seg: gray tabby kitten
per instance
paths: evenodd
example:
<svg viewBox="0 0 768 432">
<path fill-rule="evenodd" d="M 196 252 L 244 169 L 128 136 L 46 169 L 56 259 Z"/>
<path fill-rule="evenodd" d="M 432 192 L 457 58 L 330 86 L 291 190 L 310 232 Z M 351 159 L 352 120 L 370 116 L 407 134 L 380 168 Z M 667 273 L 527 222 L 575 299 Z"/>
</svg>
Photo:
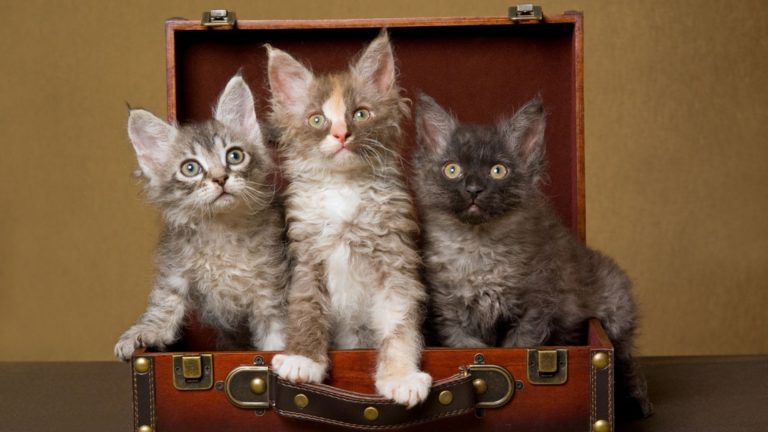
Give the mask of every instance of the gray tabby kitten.
<svg viewBox="0 0 768 432">
<path fill-rule="evenodd" d="M 243 335 L 247 344 L 262 350 L 281 350 L 284 346 L 284 298 L 287 270 L 283 239 L 284 225 L 281 213 L 273 203 L 274 187 L 268 177 L 273 169 L 273 162 L 263 143 L 255 112 L 252 92 L 239 74 L 230 80 L 216 104 L 213 120 L 179 127 L 170 125 L 145 110 L 130 110 L 128 132 L 137 156 L 148 199 L 160 209 L 165 225 L 156 256 L 157 280 L 150 295 L 148 308 L 135 324 L 122 335 L 115 347 L 116 357 L 128 360 L 137 347 L 163 348 L 177 340 L 186 315 L 195 309 L 203 321 L 219 331 L 223 348 L 242 347 Z"/>
<path fill-rule="evenodd" d="M 281 377 L 293 382 L 318 383 L 324 380 L 329 363 L 328 349 L 379 348 L 375 379 L 377 392 L 403 405 L 412 406 L 426 399 L 432 378 L 419 370 L 422 342 L 420 329 L 426 292 L 419 278 L 420 259 L 415 240 L 418 230 L 413 203 L 406 186 L 399 152 L 401 144 L 401 121 L 408 111 L 396 82 L 394 59 L 386 31 L 381 33 L 346 72 L 317 76 L 285 52 L 269 47 L 268 70 L 273 110 L 271 121 L 281 134 L 279 149 L 285 175 L 289 182 L 285 195 L 290 255 L 295 265 L 289 290 L 286 355 L 275 355 L 272 365 Z"/>
<path fill-rule="evenodd" d="M 424 255 L 434 326 L 443 344 L 454 347 L 563 345 L 578 343 L 585 321 L 593 316 L 600 319 L 615 347 L 616 360 L 622 371 L 629 396 L 637 402 L 644 416 L 653 412 L 648 400 L 645 381 L 632 356 L 633 338 L 636 326 L 636 307 L 632 297 L 630 280 L 613 260 L 586 247 L 563 226 L 539 187 L 546 165 L 544 151 L 545 116 L 540 98 L 532 99 L 512 117 L 493 126 L 462 125 L 428 96 L 422 96 L 417 103 L 416 119 L 418 147 L 415 154 L 416 192 L 424 223 Z"/>
</svg>

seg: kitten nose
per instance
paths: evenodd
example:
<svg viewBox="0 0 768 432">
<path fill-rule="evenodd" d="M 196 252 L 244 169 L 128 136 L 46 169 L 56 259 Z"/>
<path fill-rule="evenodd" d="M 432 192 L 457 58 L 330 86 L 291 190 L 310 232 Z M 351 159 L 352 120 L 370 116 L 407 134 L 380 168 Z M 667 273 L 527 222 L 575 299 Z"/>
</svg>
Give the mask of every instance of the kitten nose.
<svg viewBox="0 0 768 432">
<path fill-rule="evenodd" d="M 345 131 L 341 132 L 335 133 L 333 135 L 341 144 L 345 144 L 346 139 L 350 136 L 349 132 Z"/>
<path fill-rule="evenodd" d="M 350 136 L 349 130 L 346 126 L 346 122 L 342 121 L 338 121 L 333 123 L 330 131 L 331 135 L 337 139 L 342 145 L 345 144 L 346 139 Z"/>
<path fill-rule="evenodd" d="M 466 190 L 474 200 L 484 189 L 484 187 L 483 186 L 479 184 L 474 182 L 471 182 L 466 184 Z"/>
<path fill-rule="evenodd" d="M 228 179 L 228 175 L 224 174 L 224 175 L 218 177 L 212 178 L 212 181 L 217 184 L 223 187 Z"/>
</svg>

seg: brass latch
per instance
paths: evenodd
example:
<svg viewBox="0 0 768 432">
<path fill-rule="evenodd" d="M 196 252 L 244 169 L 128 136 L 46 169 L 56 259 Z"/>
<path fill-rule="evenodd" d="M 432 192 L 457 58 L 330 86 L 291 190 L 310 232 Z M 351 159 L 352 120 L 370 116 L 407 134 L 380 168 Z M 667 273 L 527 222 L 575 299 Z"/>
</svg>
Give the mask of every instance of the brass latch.
<svg viewBox="0 0 768 432">
<path fill-rule="evenodd" d="M 528 349 L 528 365 L 527 370 L 528 380 L 531 384 L 542 385 L 557 385 L 565 383 L 567 380 L 568 358 L 566 349 L 556 349 L 546 350 Z"/>
<path fill-rule="evenodd" d="M 507 369 L 496 365 L 474 364 L 468 366 L 465 370 L 465 374 L 470 375 L 473 379 L 473 384 L 477 398 L 476 408 L 497 408 L 506 405 L 513 397 L 515 390 L 515 381 L 513 376 Z"/>
<path fill-rule="evenodd" d="M 539 6 L 531 4 L 520 4 L 522 5 L 513 6 L 509 8 L 508 15 L 510 20 L 515 21 L 522 21 L 533 20 L 540 21 L 543 19 L 543 15 L 542 8 Z"/>
<path fill-rule="evenodd" d="M 207 27 L 233 27 L 236 23 L 236 15 L 234 11 L 232 11 L 221 9 L 214 9 L 209 11 L 204 12 L 202 17 L 201 24 Z"/>
<path fill-rule="evenodd" d="M 172 355 L 174 385 L 177 390 L 206 390 L 211 388 L 213 384 L 213 362 L 211 354 L 202 354 L 198 355 Z"/>
<path fill-rule="evenodd" d="M 250 409 L 265 409 L 270 407 L 270 391 L 269 386 L 270 382 L 269 367 L 265 366 L 241 366 L 232 370 L 225 379 L 224 386 L 225 394 L 228 400 L 234 405 L 241 408 Z"/>
</svg>

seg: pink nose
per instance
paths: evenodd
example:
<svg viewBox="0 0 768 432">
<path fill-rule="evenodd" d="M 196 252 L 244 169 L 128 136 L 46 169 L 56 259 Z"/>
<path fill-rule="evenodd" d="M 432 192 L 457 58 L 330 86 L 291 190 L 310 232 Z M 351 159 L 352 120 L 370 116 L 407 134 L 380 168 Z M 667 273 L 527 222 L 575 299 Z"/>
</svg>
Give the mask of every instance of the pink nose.
<svg viewBox="0 0 768 432">
<path fill-rule="evenodd" d="M 348 132 L 344 131 L 342 132 L 333 133 L 333 135 L 341 144 L 345 144 L 346 139 L 348 138 L 350 134 Z"/>
</svg>

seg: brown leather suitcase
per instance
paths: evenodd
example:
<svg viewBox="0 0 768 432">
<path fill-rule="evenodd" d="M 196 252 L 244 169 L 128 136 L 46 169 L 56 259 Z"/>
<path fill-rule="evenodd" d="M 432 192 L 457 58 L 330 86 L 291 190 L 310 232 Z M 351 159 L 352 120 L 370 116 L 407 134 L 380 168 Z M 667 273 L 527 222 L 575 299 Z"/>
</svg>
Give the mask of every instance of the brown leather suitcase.
<svg viewBox="0 0 768 432">
<path fill-rule="evenodd" d="M 346 427 L 374 430 L 408 427 L 417 430 L 609 431 L 614 429 L 613 349 L 598 321 L 585 322 L 584 345 L 556 347 L 466 349 L 428 348 L 423 355 L 423 367 L 436 381 L 426 403 L 409 410 L 375 395 L 372 378 L 376 351 L 362 350 L 331 352 L 332 371 L 326 385 L 295 385 L 279 380 L 268 371 L 272 352 L 216 352 L 199 326 L 191 326 L 174 352 L 137 351 L 132 361 L 135 431 L 335 430 Z M 502 113 L 509 113 L 537 94 L 542 95 L 548 114 L 547 143 L 550 177 L 546 190 L 563 220 L 581 239 L 585 239 L 582 14 L 574 12 L 542 16 L 537 8 L 514 7 L 507 16 L 475 18 L 429 18 L 304 21 L 233 21 L 233 14 L 214 11 L 204 16 L 203 22 L 173 19 L 166 24 L 169 119 L 181 122 L 208 119 L 212 105 L 230 77 L 240 70 L 254 92 L 261 118 L 266 118 L 268 94 L 265 43 L 285 50 L 321 72 L 339 69 L 383 28 L 388 29 L 398 63 L 400 84 L 411 99 L 420 91 L 430 94 L 466 121 L 484 123 L 495 121 Z M 406 124 L 407 137 L 413 141 L 414 125 Z"/>
</svg>

